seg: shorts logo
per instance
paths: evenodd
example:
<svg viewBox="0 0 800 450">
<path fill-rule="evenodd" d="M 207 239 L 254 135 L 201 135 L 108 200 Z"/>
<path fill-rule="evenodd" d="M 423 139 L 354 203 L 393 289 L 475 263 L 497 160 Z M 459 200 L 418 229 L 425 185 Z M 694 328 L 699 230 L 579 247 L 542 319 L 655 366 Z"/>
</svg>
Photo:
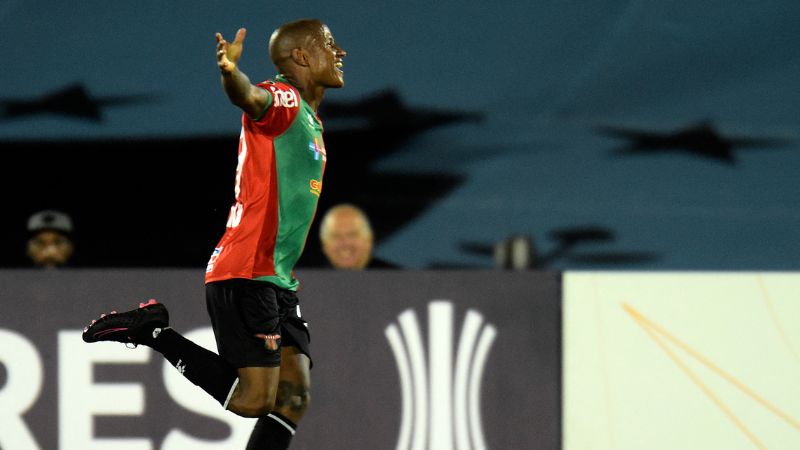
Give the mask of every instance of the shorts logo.
<svg viewBox="0 0 800 450">
<path fill-rule="evenodd" d="M 266 350 L 271 351 L 277 351 L 280 347 L 280 343 L 281 335 L 277 334 L 268 335 L 262 334 L 256 334 L 257 338 L 264 340 L 264 345 Z"/>
<path fill-rule="evenodd" d="M 311 181 L 310 179 L 310 192 L 316 196 L 320 196 L 321 193 L 322 183 L 321 181 L 312 179 Z"/>
</svg>

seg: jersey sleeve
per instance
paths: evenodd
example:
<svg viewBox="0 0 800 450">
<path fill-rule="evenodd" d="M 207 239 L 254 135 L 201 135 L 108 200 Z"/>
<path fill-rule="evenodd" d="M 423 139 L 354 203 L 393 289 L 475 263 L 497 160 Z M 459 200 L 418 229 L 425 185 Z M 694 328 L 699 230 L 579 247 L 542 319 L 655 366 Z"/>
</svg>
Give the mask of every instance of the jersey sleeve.
<svg viewBox="0 0 800 450">
<path fill-rule="evenodd" d="M 298 113 L 301 105 L 299 93 L 296 89 L 284 83 L 268 82 L 257 84 L 259 88 L 264 89 L 267 93 L 268 100 L 264 110 L 259 117 L 246 119 L 252 122 L 256 129 L 263 133 L 274 136 L 280 135 L 287 130 Z"/>
</svg>

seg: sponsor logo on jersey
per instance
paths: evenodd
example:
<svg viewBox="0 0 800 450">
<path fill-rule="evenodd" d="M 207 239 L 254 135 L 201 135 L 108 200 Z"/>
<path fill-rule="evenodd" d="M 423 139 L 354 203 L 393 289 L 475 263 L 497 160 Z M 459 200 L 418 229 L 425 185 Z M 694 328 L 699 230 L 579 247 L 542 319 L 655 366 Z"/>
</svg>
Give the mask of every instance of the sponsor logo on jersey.
<svg viewBox="0 0 800 450">
<path fill-rule="evenodd" d="M 316 196 L 320 196 L 322 187 L 322 182 L 319 180 L 310 179 L 310 192 Z"/>
<path fill-rule="evenodd" d="M 206 273 L 212 272 L 214 267 L 214 264 L 218 258 L 220 254 L 223 249 L 223 247 L 218 247 L 216 248 L 215 248 L 207 264 Z"/>
<path fill-rule="evenodd" d="M 299 104 L 297 96 L 294 91 L 281 89 L 274 85 L 268 87 L 273 96 L 273 103 L 274 107 L 278 107 L 297 108 Z"/>
<path fill-rule="evenodd" d="M 323 161 L 326 161 L 326 151 L 324 147 L 324 142 L 315 137 L 309 144 L 308 148 L 313 154 L 315 160 L 319 160 L 321 157 Z"/>
</svg>

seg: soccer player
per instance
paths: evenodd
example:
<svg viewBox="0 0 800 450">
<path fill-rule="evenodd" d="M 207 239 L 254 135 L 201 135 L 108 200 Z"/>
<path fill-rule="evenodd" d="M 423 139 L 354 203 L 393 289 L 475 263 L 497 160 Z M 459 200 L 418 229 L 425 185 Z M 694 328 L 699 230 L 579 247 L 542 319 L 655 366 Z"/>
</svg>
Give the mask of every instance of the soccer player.
<svg viewBox="0 0 800 450">
<path fill-rule="evenodd" d="M 246 32 L 241 28 L 231 43 L 216 33 L 216 54 L 223 89 L 232 103 L 243 111 L 235 186 L 235 199 L 224 234 L 212 254 L 206 270 L 206 303 L 218 346 L 219 356 L 193 343 L 168 326 L 168 314 L 164 305 L 152 300 L 129 312 L 104 315 L 85 329 L 82 337 L 86 342 L 109 341 L 146 345 L 163 354 L 185 377 L 209 393 L 227 409 L 244 417 L 259 417 L 246 449 L 287 449 L 296 426 L 308 406 L 311 364 L 307 324 L 300 314 L 293 268 L 302 252 L 320 194 L 326 158 L 321 123 L 316 114 L 326 89 L 343 87 L 342 59 L 347 53 L 336 44 L 329 28 L 317 19 L 304 19 L 282 25 L 270 36 L 269 54 L 280 75 L 254 86 L 238 67 Z"/>
</svg>

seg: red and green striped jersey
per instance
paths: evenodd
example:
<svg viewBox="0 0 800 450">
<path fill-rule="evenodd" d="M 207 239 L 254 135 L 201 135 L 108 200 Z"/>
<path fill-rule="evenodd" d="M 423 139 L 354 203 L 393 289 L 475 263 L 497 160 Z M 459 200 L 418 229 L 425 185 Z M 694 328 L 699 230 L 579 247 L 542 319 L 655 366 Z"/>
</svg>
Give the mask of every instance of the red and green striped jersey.
<svg viewBox="0 0 800 450">
<path fill-rule="evenodd" d="M 293 274 L 293 269 L 303 250 L 316 209 L 322 186 L 322 178 L 326 161 L 326 154 L 322 136 L 322 124 L 312 108 L 302 99 L 298 91 L 281 77 L 257 85 L 269 92 L 267 105 L 261 117 L 255 120 L 243 113 L 235 185 L 235 202 L 231 209 L 224 234 L 215 249 L 207 265 L 205 281 L 210 282 L 234 278 L 242 278 L 268 281 L 286 289 L 296 290 L 298 283 Z"/>
</svg>

